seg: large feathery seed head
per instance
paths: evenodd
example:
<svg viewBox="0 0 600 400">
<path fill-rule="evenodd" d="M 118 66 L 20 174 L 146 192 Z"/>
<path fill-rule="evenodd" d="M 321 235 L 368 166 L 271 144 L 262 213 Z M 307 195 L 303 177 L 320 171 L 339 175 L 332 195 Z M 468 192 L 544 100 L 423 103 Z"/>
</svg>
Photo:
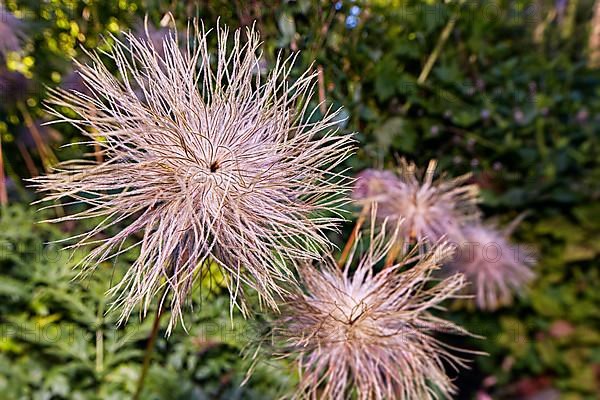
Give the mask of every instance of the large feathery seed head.
<svg viewBox="0 0 600 400">
<path fill-rule="evenodd" d="M 333 259 L 317 268 L 313 265 L 306 265 L 299 270 L 306 291 L 292 294 L 288 299 L 287 304 L 275 326 L 274 333 L 283 355 L 297 359 L 302 375 L 297 397 L 339 399 L 349 398 L 354 390 L 358 399 L 434 399 L 437 392 L 448 398 L 454 390 L 451 380 L 444 371 L 444 363 L 452 366 L 463 365 L 463 361 L 431 335 L 436 331 L 466 334 L 461 328 L 434 316 L 428 311 L 460 291 L 464 284 L 463 278 L 457 274 L 433 285 L 430 275 L 449 254 L 451 248 L 442 244 L 426 254 L 408 256 L 401 262 L 375 273 L 374 268 L 391 248 L 392 242 L 383 243 L 382 234 L 378 234 L 371 243 L 367 252 L 358 262 L 357 268 L 351 273 L 351 260 L 340 270 Z M 406 270 L 406 264 L 414 265 Z"/>
<path fill-rule="evenodd" d="M 92 142 L 102 147 L 103 164 L 82 160 L 65 162 L 50 175 L 33 180 L 38 189 L 47 193 L 45 201 L 88 204 L 88 209 L 52 220 L 56 222 L 100 217 L 102 221 L 90 231 L 77 237 L 76 246 L 96 246 L 80 263 L 89 270 L 134 246 L 141 252 L 124 277 L 110 292 L 118 296 L 113 307 L 121 307 L 124 321 L 137 304 L 143 303 L 143 314 L 159 289 L 167 284 L 172 314 L 169 331 L 180 316 L 187 295 L 198 277 L 215 261 L 222 269 L 234 303 L 244 311 L 243 285 L 252 286 L 268 306 L 276 308 L 276 299 L 285 292 L 279 284 L 294 280 L 293 266 L 298 259 L 315 258 L 329 245 L 324 230 L 335 228 L 348 182 L 336 169 L 352 153 L 352 135 L 337 133 L 337 110 L 318 117 L 318 107 L 308 108 L 317 74 L 307 71 L 290 84 L 294 56 L 284 59 L 278 57 L 270 75 L 259 74 L 260 42 L 256 29 L 237 30 L 231 38 L 226 27 L 208 31 L 196 23 L 188 25 L 187 40 L 181 44 L 175 31 L 164 39 L 160 53 L 150 41 L 125 32 L 123 41 L 113 36 L 114 46 L 104 54 L 118 70 L 114 77 L 99 54 L 89 53 L 93 63 L 78 68 L 89 94 L 59 89 L 52 93 L 50 111 L 59 121 L 74 124 Z M 98 235 L 124 223 L 126 228 L 109 237 Z M 210 52 L 208 42 L 213 34 L 217 39 L 217 52 Z"/>
</svg>

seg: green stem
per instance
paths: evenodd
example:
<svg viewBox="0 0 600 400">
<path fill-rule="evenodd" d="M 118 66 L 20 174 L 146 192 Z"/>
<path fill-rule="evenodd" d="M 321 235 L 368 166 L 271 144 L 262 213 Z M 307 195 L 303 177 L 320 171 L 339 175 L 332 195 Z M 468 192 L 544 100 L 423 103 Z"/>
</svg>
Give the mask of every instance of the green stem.
<svg viewBox="0 0 600 400">
<path fill-rule="evenodd" d="M 442 49 L 446 42 L 456 23 L 456 17 L 451 17 L 441 33 L 439 38 L 433 51 L 428 58 L 424 66 L 422 71 L 417 80 L 417 83 L 420 85 L 425 82 L 435 63 L 440 54 Z"/>
<path fill-rule="evenodd" d="M 417 79 L 417 83 L 419 86 L 423 85 L 426 81 L 441 52 L 455 25 L 457 20 L 457 16 L 452 16 L 442 31 L 434 49 L 427 59 L 425 64 L 418 78 Z M 403 114 L 406 114 L 412 105 L 412 104 L 409 100 L 402 109 Z"/>
<path fill-rule="evenodd" d="M 1 138 L 0 139 L 0 203 L 2 207 L 5 207 L 8 203 L 8 198 L 6 186 L 4 167 L 4 163 Z"/>
<path fill-rule="evenodd" d="M 133 400 L 139 400 L 143 389 L 145 380 L 150 364 L 155 343 L 157 338 L 160 325 L 160 320 L 163 314 L 163 310 L 162 303 L 159 303 L 158 308 L 155 314 L 151 332 L 146 346 L 142 368 L 138 381 L 136 391 L 134 395 Z M 158 299 L 162 299 L 166 293 L 168 286 L 169 285 L 165 284 L 165 289 L 162 296 Z"/>
<path fill-rule="evenodd" d="M 99 375 L 103 372 L 104 366 L 104 335 L 103 331 L 104 319 L 104 309 L 105 303 L 102 299 L 98 307 L 97 316 L 96 343 L 96 371 Z"/>
</svg>

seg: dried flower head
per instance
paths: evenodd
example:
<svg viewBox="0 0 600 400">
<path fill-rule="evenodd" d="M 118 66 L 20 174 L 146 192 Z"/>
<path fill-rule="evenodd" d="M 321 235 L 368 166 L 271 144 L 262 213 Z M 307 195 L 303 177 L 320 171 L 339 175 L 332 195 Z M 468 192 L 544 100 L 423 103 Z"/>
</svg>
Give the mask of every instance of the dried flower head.
<svg viewBox="0 0 600 400">
<path fill-rule="evenodd" d="M 293 83 L 288 82 L 294 57 L 277 61 L 272 72 L 266 78 L 257 73 L 259 58 L 259 34 L 253 29 L 247 29 L 244 42 L 240 30 L 236 31 L 228 47 L 228 28 L 216 28 L 218 51 L 210 53 L 208 47 L 209 33 L 195 23 L 188 28 L 189 40 L 180 48 L 176 33 L 171 34 L 163 43 L 162 54 L 148 41 L 126 33 L 126 44 L 113 37 L 115 44 L 107 55 L 118 69 L 118 77 L 113 76 L 97 54 L 89 54 L 94 64 L 80 66 L 80 74 L 92 95 L 58 89 L 52 96 L 53 113 L 61 121 L 70 122 L 103 148 L 105 162 L 69 161 L 60 166 L 55 173 L 34 180 L 39 189 L 48 193 L 44 200 L 54 201 L 69 198 L 92 207 L 75 214 L 57 218 L 53 222 L 99 217 L 104 218 L 94 229 L 79 237 L 76 246 L 97 245 L 81 263 L 90 268 L 109 260 L 133 246 L 139 246 L 140 254 L 123 278 L 110 292 L 119 294 L 114 306 L 123 306 L 122 319 L 126 319 L 136 304 L 143 303 L 143 313 L 161 286 L 168 285 L 172 315 L 169 330 L 177 318 L 196 278 L 214 261 L 222 268 L 234 304 L 245 310 L 241 284 L 252 286 L 269 306 L 276 307 L 275 298 L 283 292 L 279 283 L 293 280 L 293 265 L 296 259 L 318 256 L 329 243 L 323 231 L 335 226 L 347 181 L 333 170 L 352 152 L 351 135 L 336 134 L 336 112 L 329 112 L 318 120 L 308 107 L 316 75 L 307 71 Z M 100 232 L 114 226 L 124 227 L 112 236 L 99 236 Z M 60 111 L 65 106 L 80 116 L 74 120 Z"/>
<path fill-rule="evenodd" d="M 341 271 L 332 260 L 318 268 L 308 264 L 299 270 L 306 292 L 291 295 L 274 329 L 276 343 L 281 343 L 282 355 L 295 358 L 303 374 L 297 396 L 308 398 L 346 399 L 355 394 L 358 399 L 434 399 L 440 393 L 447 397 L 455 391 L 451 381 L 444 371 L 444 362 L 453 367 L 464 366 L 464 360 L 452 354 L 447 346 L 433 337 L 432 332 L 443 330 L 447 332 L 466 333 L 462 328 L 429 314 L 428 309 L 437 308 L 442 301 L 455 295 L 464 286 L 463 278 L 457 274 L 433 285 L 429 276 L 450 249 L 443 245 L 426 254 L 411 258 L 375 273 L 373 269 L 391 247 L 391 243 L 383 247 L 381 233 L 372 243 L 354 272 L 350 273 L 350 261 Z M 416 261 L 411 269 L 401 270 Z"/>
<path fill-rule="evenodd" d="M 430 162 L 422 180 L 418 179 L 416 165 L 402 160 L 399 174 L 392 176 L 390 172 L 369 170 L 359 175 L 354 193 L 354 198 L 365 205 L 375 202 L 377 206 L 377 218 L 381 220 L 403 221 L 399 238 L 404 245 L 419 243 L 422 250 L 446 236 L 456 237 L 460 236 L 462 226 L 466 223 L 479 218 L 479 213 L 477 208 L 478 190 L 476 185 L 466 184 L 469 174 L 452 179 L 433 179 L 436 167 L 436 161 Z"/>
<path fill-rule="evenodd" d="M 447 274 L 456 272 L 464 274 L 470 284 L 467 288 L 475 297 L 476 304 L 480 309 L 493 310 L 503 305 L 511 304 L 513 293 L 522 290 L 527 283 L 533 279 L 534 274 L 531 268 L 536 261 L 530 248 L 520 245 L 511 245 L 508 240 L 508 234 L 481 224 L 475 224 L 463 228 L 463 233 L 453 260 L 447 266 Z"/>
<path fill-rule="evenodd" d="M 25 36 L 23 30 L 22 22 L 0 4 L 0 56 L 4 55 L 8 52 L 17 51 L 21 50 L 21 44 Z"/>
</svg>

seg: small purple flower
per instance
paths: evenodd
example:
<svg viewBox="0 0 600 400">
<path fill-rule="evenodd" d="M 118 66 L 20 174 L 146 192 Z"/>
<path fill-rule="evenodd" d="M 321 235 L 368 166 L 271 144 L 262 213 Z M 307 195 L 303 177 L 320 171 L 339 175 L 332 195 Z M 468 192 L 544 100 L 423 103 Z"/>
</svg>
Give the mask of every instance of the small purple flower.
<svg viewBox="0 0 600 400">
<path fill-rule="evenodd" d="M 8 52 L 21 50 L 21 45 L 25 37 L 22 21 L 17 18 L 0 4 L 0 55 L 4 55 Z"/>
<path fill-rule="evenodd" d="M 513 115 L 514 121 L 518 123 L 518 124 L 522 124 L 524 122 L 525 118 L 525 116 L 522 110 L 518 109 L 515 109 L 513 113 Z"/>
<path fill-rule="evenodd" d="M 472 150 L 474 149 L 476 142 L 477 141 L 473 138 L 469 138 L 466 145 L 467 149 L 471 151 Z"/>
<path fill-rule="evenodd" d="M 587 121 L 589 117 L 589 111 L 585 108 L 581 108 L 583 109 L 579 110 L 576 116 L 576 119 L 578 123 L 583 123 Z"/>
<path fill-rule="evenodd" d="M 480 78 L 476 79 L 475 85 L 478 91 L 479 90 L 481 92 L 485 90 L 486 85 L 484 80 Z"/>
</svg>

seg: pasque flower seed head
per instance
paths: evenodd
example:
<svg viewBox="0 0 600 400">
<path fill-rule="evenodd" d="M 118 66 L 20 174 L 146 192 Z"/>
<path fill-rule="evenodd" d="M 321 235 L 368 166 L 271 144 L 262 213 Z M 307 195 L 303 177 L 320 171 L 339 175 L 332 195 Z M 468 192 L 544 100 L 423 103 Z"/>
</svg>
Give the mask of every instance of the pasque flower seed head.
<svg viewBox="0 0 600 400">
<path fill-rule="evenodd" d="M 124 42 L 114 37 L 114 45 L 105 55 L 118 71 L 115 77 L 98 54 L 89 54 L 93 61 L 90 65 L 79 65 L 79 71 L 90 94 L 58 89 L 50 97 L 51 111 L 61 121 L 72 123 L 102 148 L 104 163 L 76 160 L 63 163 L 52 174 L 33 180 L 39 190 L 47 193 L 45 200 L 84 203 L 90 207 L 52 220 L 56 222 L 101 217 L 97 226 L 79 237 L 76 246 L 96 245 L 81 263 L 90 269 L 137 245 L 140 254 L 111 292 L 118 295 L 115 306 L 122 306 L 122 319 L 126 319 L 137 304 L 143 303 L 143 313 L 162 286 L 167 284 L 172 314 L 169 331 L 178 318 L 193 284 L 213 261 L 221 267 L 234 304 L 244 310 L 243 285 L 253 287 L 268 306 L 276 307 L 276 298 L 284 292 L 279 283 L 293 281 L 293 265 L 300 259 L 317 257 L 328 244 L 324 231 L 335 226 L 348 181 L 334 171 L 352 151 L 352 136 L 336 132 L 337 111 L 317 117 L 317 108 L 308 108 L 317 75 L 308 71 L 291 82 L 291 68 L 295 57 L 277 60 L 271 72 L 265 76 L 260 73 L 259 34 L 252 28 L 229 35 L 227 27 L 209 31 L 196 22 L 188 25 L 188 40 L 181 44 L 175 32 L 167 35 L 159 50 L 150 41 L 126 32 Z M 209 39 L 213 34 L 217 40 L 217 51 L 209 51 Z M 114 234 L 99 236 L 113 226 L 123 228 Z"/>
<path fill-rule="evenodd" d="M 307 264 L 299 270 L 305 290 L 290 295 L 281 316 L 274 323 L 274 336 L 282 354 L 296 360 L 302 374 L 297 397 L 333 399 L 338 400 L 350 398 L 354 392 L 357 399 L 437 399 L 436 392 L 448 397 L 455 391 L 451 380 L 445 373 L 443 364 L 463 366 L 463 360 L 450 352 L 448 347 L 432 336 L 437 330 L 467 333 L 454 324 L 434 316 L 429 312 L 446 299 L 454 297 L 464 285 L 464 278 L 459 273 L 434 284 L 430 275 L 448 255 L 450 247 L 441 245 L 417 256 L 409 257 L 376 273 L 374 268 L 390 249 L 393 241 L 385 244 L 381 233 L 375 238 L 353 272 L 349 271 L 352 260 L 341 270 L 332 259 L 317 267 Z"/>
</svg>

